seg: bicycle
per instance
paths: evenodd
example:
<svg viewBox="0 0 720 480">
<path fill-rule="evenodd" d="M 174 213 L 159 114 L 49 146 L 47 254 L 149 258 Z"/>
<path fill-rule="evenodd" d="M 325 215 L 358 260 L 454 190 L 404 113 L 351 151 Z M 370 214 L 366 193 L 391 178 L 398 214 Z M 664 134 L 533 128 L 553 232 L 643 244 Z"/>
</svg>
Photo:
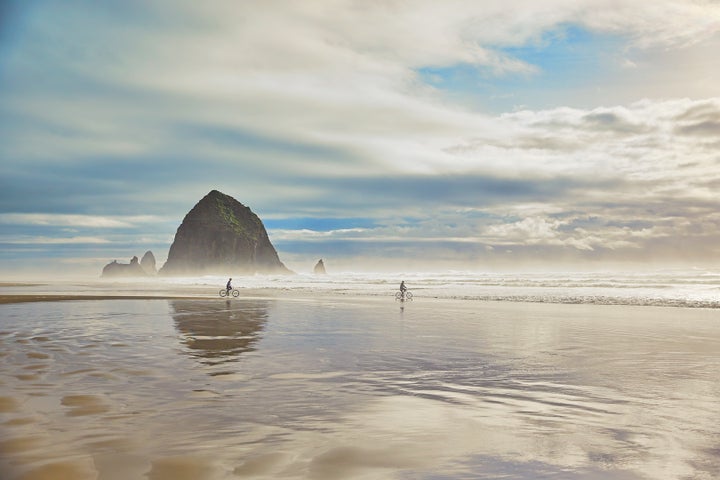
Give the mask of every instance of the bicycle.
<svg viewBox="0 0 720 480">
<path fill-rule="evenodd" d="M 401 301 L 412 301 L 413 297 L 413 294 L 409 291 L 398 291 L 395 295 L 395 299 Z"/>
<path fill-rule="evenodd" d="M 227 296 L 232 295 L 232 297 L 238 297 L 240 292 L 236 289 L 229 290 L 225 289 L 223 289 L 219 291 L 219 293 L 220 297 L 224 297 L 223 298 Z"/>
</svg>

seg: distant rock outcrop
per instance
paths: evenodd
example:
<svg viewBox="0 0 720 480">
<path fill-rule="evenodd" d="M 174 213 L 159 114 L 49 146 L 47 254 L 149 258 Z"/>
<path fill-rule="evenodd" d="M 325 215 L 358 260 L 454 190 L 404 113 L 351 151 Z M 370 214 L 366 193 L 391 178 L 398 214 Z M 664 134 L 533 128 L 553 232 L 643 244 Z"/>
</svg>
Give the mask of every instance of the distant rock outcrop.
<svg viewBox="0 0 720 480">
<path fill-rule="evenodd" d="M 317 263 L 314 268 L 314 273 L 317 274 L 326 274 L 326 271 L 324 263 L 322 259 L 320 259 Z"/>
<path fill-rule="evenodd" d="M 104 267 L 102 273 L 101 277 L 128 277 L 147 276 L 147 274 L 140 264 L 136 255 L 131 260 L 129 264 L 125 264 L 119 263 L 115 260 Z"/>
<path fill-rule="evenodd" d="M 262 221 L 250 209 L 231 197 L 213 189 L 193 207 L 183 220 L 177 231 L 166 261 L 159 273 L 163 275 L 232 274 L 277 273 L 291 273 L 280 260 L 276 251 L 269 239 Z"/>
<path fill-rule="evenodd" d="M 140 262 L 141 266 L 146 273 L 150 275 L 157 275 L 156 260 L 152 252 L 148 250 L 143 256 Z"/>
<path fill-rule="evenodd" d="M 101 276 L 104 277 L 136 277 L 153 276 L 157 274 L 155 257 L 151 251 L 147 251 L 140 262 L 137 256 L 133 256 L 129 264 L 120 263 L 115 260 L 104 267 Z"/>
</svg>

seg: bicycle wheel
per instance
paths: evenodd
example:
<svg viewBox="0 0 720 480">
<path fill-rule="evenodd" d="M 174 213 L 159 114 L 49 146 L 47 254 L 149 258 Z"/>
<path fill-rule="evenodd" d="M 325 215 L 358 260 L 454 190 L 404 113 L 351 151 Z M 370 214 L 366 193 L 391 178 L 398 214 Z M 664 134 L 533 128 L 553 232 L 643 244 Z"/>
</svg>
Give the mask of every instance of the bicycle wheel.
<svg viewBox="0 0 720 480">
<path fill-rule="evenodd" d="M 396 300 L 402 300 L 403 296 L 402 297 L 402 292 L 396 292 L 395 297 Z"/>
<path fill-rule="evenodd" d="M 412 300 L 413 296 L 414 295 L 410 292 L 408 290 L 405 294 L 406 300 Z"/>
<path fill-rule="evenodd" d="M 227 290 L 223 290 L 225 289 L 219 291 L 219 293 L 220 297 L 224 297 L 228 295 L 228 294 Z"/>
<path fill-rule="evenodd" d="M 237 290 L 232 290 L 232 296 L 234 297 L 238 297 L 239 295 L 239 291 Z"/>
</svg>

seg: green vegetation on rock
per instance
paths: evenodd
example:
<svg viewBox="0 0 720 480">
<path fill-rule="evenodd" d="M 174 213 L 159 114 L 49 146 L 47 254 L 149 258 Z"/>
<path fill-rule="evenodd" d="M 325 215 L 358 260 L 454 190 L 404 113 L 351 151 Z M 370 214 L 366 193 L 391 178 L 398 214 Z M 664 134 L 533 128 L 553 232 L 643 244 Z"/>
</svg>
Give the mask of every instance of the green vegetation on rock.
<svg viewBox="0 0 720 480">
<path fill-rule="evenodd" d="M 162 274 L 251 273 L 291 273 L 281 262 L 259 217 L 248 208 L 233 198 L 218 191 L 213 190 L 200 200 L 186 216 L 178 229 L 166 263 L 160 271 Z"/>
</svg>

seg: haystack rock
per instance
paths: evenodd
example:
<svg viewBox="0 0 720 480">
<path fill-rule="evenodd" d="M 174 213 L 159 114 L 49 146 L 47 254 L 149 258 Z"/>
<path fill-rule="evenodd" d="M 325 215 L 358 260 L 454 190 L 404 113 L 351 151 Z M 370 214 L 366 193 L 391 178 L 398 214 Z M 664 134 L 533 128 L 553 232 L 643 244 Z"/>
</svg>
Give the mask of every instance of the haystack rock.
<svg viewBox="0 0 720 480">
<path fill-rule="evenodd" d="M 195 205 L 185 217 L 177 230 L 174 240 L 170 248 L 167 261 L 160 270 L 161 275 L 238 274 L 271 273 L 292 273 L 280 260 L 259 217 L 248 208 L 233 198 L 216 190 L 212 190 Z"/>
<path fill-rule="evenodd" d="M 147 274 L 152 275 L 157 275 L 156 260 L 152 252 L 153 251 L 147 251 L 143 256 L 141 260 L 140 259 L 140 264 L 143 269 Z"/>
<path fill-rule="evenodd" d="M 129 264 L 125 264 L 119 263 L 115 260 L 104 267 L 102 273 L 101 277 L 124 277 L 143 276 L 147 276 L 147 274 L 140 264 L 136 255 L 131 260 Z"/>
<path fill-rule="evenodd" d="M 326 270 L 322 259 L 320 259 L 317 263 L 314 268 L 314 273 L 317 274 L 326 274 Z"/>
</svg>

